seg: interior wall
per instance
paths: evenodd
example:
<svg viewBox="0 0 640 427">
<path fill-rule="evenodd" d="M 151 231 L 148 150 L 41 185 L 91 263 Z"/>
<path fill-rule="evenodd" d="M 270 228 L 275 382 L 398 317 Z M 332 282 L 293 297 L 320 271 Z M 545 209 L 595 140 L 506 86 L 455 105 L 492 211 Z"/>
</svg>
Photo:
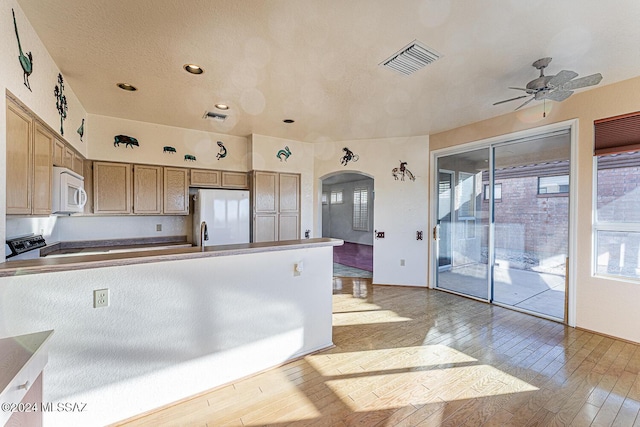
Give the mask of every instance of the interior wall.
<svg viewBox="0 0 640 427">
<path fill-rule="evenodd" d="M 472 124 L 430 136 L 430 149 L 434 150 L 466 143 L 500 136 L 519 131 L 578 118 L 576 159 L 577 165 L 577 179 L 573 188 L 577 193 L 576 217 L 571 219 L 576 222 L 577 232 L 575 248 L 575 259 L 569 261 L 575 265 L 576 301 L 576 326 L 640 343 L 640 331 L 635 325 L 640 324 L 640 315 L 636 303 L 640 298 L 640 286 L 634 282 L 593 276 L 592 265 L 593 152 L 593 120 L 639 111 L 640 107 L 637 95 L 640 91 L 640 76 L 628 80 L 576 93 L 561 103 L 547 103 L 547 115 L 543 117 L 543 103 L 539 103 L 531 108 Z"/>
<path fill-rule="evenodd" d="M 331 308 L 332 246 L 322 247 L 92 269 L 0 278 L 0 336 L 12 336 L 53 329 L 48 363 L 44 371 L 44 402 L 82 402 L 87 404 L 85 412 L 47 412 L 43 414 L 45 426 L 103 426 L 168 404 L 274 366 L 301 355 L 332 345 Z M 109 289 L 110 307 L 94 309 L 92 305 L 93 289 Z M 300 276 L 294 276 L 294 264 L 304 261 L 304 270 Z"/>
<path fill-rule="evenodd" d="M 310 143 L 262 135 L 254 134 L 250 138 L 249 150 L 251 154 L 250 170 L 268 171 L 290 173 L 297 173 L 301 174 L 300 191 L 301 198 L 300 203 L 300 228 L 300 237 L 304 236 L 305 230 L 310 230 L 310 237 L 320 237 L 322 231 L 313 226 L 314 186 L 313 172 L 314 168 L 314 144 Z M 280 150 L 284 150 L 287 146 L 291 155 L 285 160 L 281 160 L 277 155 Z"/>
<path fill-rule="evenodd" d="M 326 205 L 323 205 L 323 237 L 328 237 L 341 239 L 347 242 L 369 245 L 373 245 L 373 230 L 374 196 L 373 192 L 374 182 L 371 178 L 362 180 L 352 181 L 330 185 L 323 185 L 323 193 L 326 193 L 329 201 Z M 368 191 L 368 201 L 369 231 L 353 230 L 353 193 L 356 188 L 366 188 Z M 339 204 L 330 204 L 330 196 L 332 190 L 341 190 L 343 193 L 343 203 Z M 325 216 L 327 222 L 325 227 Z M 326 227 L 328 233 L 324 232 Z"/>
<path fill-rule="evenodd" d="M 314 227 L 316 235 L 320 235 L 322 222 L 321 179 L 339 172 L 359 172 L 374 178 L 375 201 L 373 230 L 384 232 L 386 236 L 382 239 L 374 239 L 374 284 L 427 286 L 427 261 L 429 241 L 428 218 L 428 178 L 429 136 L 420 136 L 334 142 L 323 143 L 314 145 L 316 192 L 314 196 Z M 402 160 L 408 162 L 407 167 L 415 177 L 415 182 L 406 177 L 404 181 L 393 179 L 392 170 L 399 167 Z M 342 165 L 340 161 L 344 153 L 345 146 L 359 156 L 358 161 Z M 417 240 L 417 231 L 423 231 L 423 240 Z M 401 260 L 405 260 L 405 265 L 401 267 Z"/>
<path fill-rule="evenodd" d="M 6 171 L 6 111 L 5 91 L 9 91 L 59 134 L 60 128 L 60 118 L 56 106 L 56 99 L 52 92 L 58 83 L 58 75 L 61 71 L 55 64 L 15 0 L 5 0 L 0 9 L 0 20 L 3 24 L 0 28 L 0 37 L 3 41 L 0 45 L 0 89 L 2 94 L 0 104 L 0 170 Z M 86 112 L 75 95 L 69 81 L 64 81 L 64 92 L 68 105 L 67 117 L 64 123 L 64 139 L 83 155 L 87 152 L 87 142 L 91 131 L 87 128 L 82 142 L 77 130 L 86 116 Z M 0 238 L 3 242 L 9 236 L 16 236 L 18 232 L 11 223 L 6 223 L 6 173 L 0 173 Z M 23 51 L 32 53 L 33 61 L 33 70 L 28 79 L 31 91 L 24 85 L 24 73 L 19 61 L 19 49 L 13 24 L 12 7 L 15 12 L 17 26 Z M 5 261 L 4 252 L 0 257 L 0 261 Z"/>
<path fill-rule="evenodd" d="M 88 124 L 92 131 L 92 136 L 89 148 L 89 159 L 98 160 L 163 165 L 179 167 L 214 169 L 236 171 L 247 171 L 248 142 L 247 137 L 240 137 L 212 132 L 207 132 L 162 125 L 91 114 L 88 117 Z M 136 138 L 140 146 L 133 148 L 122 145 L 114 146 L 114 137 L 121 134 Z M 225 157 L 217 158 L 221 148 L 217 145 L 218 140 L 222 142 L 227 151 Z M 164 152 L 163 146 L 169 146 L 176 149 L 176 153 Z M 195 156 L 196 161 L 184 160 L 187 154 Z"/>
</svg>

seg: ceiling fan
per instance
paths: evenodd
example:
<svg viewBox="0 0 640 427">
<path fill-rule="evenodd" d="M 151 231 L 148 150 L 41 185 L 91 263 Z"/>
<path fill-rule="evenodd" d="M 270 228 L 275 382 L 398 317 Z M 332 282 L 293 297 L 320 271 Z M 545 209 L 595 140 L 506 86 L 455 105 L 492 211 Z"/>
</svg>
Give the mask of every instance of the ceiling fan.
<svg viewBox="0 0 640 427">
<path fill-rule="evenodd" d="M 540 71 L 540 76 L 527 84 L 525 88 L 513 87 L 508 88 L 526 92 L 527 94 L 494 103 L 496 105 L 524 98 L 531 97 L 514 110 L 518 110 L 534 100 L 551 100 L 560 102 L 566 99 L 574 93 L 574 90 L 598 84 L 602 79 L 602 75 L 598 73 L 576 79 L 579 74 L 573 71 L 563 70 L 554 76 L 544 76 L 544 70 L 553 58 L 547 57 L 536 61 L 531 65 Z"/>
</svg>

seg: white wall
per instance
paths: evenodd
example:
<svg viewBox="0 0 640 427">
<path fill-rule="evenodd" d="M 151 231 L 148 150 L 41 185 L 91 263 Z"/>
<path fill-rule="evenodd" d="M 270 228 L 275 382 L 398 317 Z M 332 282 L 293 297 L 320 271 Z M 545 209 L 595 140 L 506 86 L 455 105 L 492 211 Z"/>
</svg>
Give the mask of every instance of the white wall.
<svg viewBox="0 0 640 427">
<path fill-rule="evenodd" d="M 358 172 L 366 174 L 374 178 L 375 194 L 374 221 L 373 229 L 385 232 L 385 239 L 374 239 L 374 270 L 373 281 L 377 284 L 387 284 L 427 286 L 428 244 L 428 178 L 429 136 L 348 141 L 314 144 L 315 154 L 314 176 L 316 181 L 314 199 L 314 225 L 315 235 L 321 235 L 321 179 L 342 172 Z M 415 175 L 416 180 L 393 180 L 392 169 L 400 166 L 400 161 L 408 161 L 407 168 Z M 359 156 L 359 160 L 343 166 L 340 162 L 343 147 L 347 147 Z M 423 231 L 424 240 L 416 241 L 416 231 Z M 405 259 L 405 266 L 400 266 L 401 259 Z"/>
<path fill-rule="evenodd" d="M 238 171 L 247 171 L 248 155 L 248 142 L 247 138 L 136 121 L 91 114 L 88 118 L 88 125 L 91 129 L 91 142 L 89 148 L 89 159 L 99 160 L 164 165 L 170 166 Z M 121 134 L 136 138 L 139 143 L 139 147 L 114 146 L 114 137 Z M 220 149 L 216 141 L 221 141 L 227 150 L 227 156 L 220 159 L 216 157 Z M 170 146 L 176 148 L 176 153 L 163 153 L 163 146 Z M 190 154 L 196 156 L 196 161 L 184 161 L 184 154 Z"/>
<path fill-rule="evenodd" d="M 6 89 L 23 102 L 54 130 L 60 132 L 60 117 L 56 108 L 56 100 L 53 93 L 60 70 L 51 58 L 15 0 L 5 0 L 0 9 L 0 39 L 4 41 L 0 45 L 0 88 L 1 92 L 0 111 L 0 170 L 6 171 L 6 102 L 4 96 Z M 65 80 L 65 92 L 68 104 L 67 118 L 64 122 L 64 138 L 83 155 L 87 153 L 86 139 L 89 135 L 85 133 L 85 142 L 81 142 L 76 130 L 86 116 L 86 112 L 73 92 L 69 82 Z M 23 72 L 18 58 L 19 52 L 13 24 L 12 7 L 15 12 L 21 44 L 24 52 L 32 52 L 33 60 L 33 71 L 29 79 L 31 91 L 23 84 Z M 0 173 L 0 238 L 3 242 L 7 237 L 17 235 L 17 230 L 12 229 L 10 224 L 6 224 L 6 173 Z M 1 254 L 0 261 L 4 261 L 4 254 Z"/>
<path fill-rule="evenodd" d="M 314 207 L 314 180 L 313 176 L 314 164 L 314 144 L 262 135 L 254 134 L 250 138 L 250 147 L 251 157 L 249 169 L 253 170 L 295 173 L 301 173 L 301 230 L 300 235 L 304 236 L 305 229 L 311 230 L 311 237 L 321 237 L 321 230 L 314 226 L 314 219 L 313 215 Z M 285 161 L 281 161 L 276 156 L 279 150 L 283 149 L 288 146 L 292 155 Z"/>
<path fill-rule="evenodd" d="M 0 336 L 11 336 L 53 329 L 49 362 L 44 372 L 44 402 L 86 402 L 87 410 L 82 413 L 44 413 L 46 426 L 100 426 L 130 417 L 281 363 L 288 359 L 332 345 L 331 309 L 332 291 L 331 281 L 332 249 L 325 247 L 95 269 L 0 278 Z M 110 290 L 110 307 L 92 309 L 92 290 L 104 288 Z M 294 263 L 304 261 L 302 276 L 294 276 Z"/>
</svg>

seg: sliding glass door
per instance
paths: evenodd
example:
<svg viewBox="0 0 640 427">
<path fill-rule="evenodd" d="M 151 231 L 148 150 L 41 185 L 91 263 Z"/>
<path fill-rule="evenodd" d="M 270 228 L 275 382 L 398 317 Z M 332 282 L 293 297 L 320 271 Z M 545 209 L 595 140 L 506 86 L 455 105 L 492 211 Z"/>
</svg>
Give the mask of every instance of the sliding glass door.
<svg viewBox="0 0 640 427">
<path fill-rule="evenodd" d="M 571 144 L 569 130 L 550 133 L 522 140 L 493 144 L 483 148 L 437 158 L 438 178 L 437 223 L 436 232 L 438 256 L 435 287 L 558 319 L 565 320 L 566 304 L 566 271 L 569 235 L 569 180 Z"/>
<path fill-rule="evenodd" d="M 482 174 L 487 170 L 489 162 L 489 148 L 439 158 L 437 164 L 439 180 L 438 185 L 438 223 L 437 227 L 438 249 L 438 258 L 437 287 L 481 299 L 488 300 L 488 255 L 487 251 L 488 223 L 488 213 L 481 210 L 481 202 Z"/>
</svg>

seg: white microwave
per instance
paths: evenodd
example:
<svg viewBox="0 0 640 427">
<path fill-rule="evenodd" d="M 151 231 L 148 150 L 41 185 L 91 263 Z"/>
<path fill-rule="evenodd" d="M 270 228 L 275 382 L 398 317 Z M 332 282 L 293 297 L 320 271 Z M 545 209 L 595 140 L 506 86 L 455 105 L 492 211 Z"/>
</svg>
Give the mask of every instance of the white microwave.
<svg viewBox="0 0 640 427">
<path fill-rule="evenodd" d="M 82 176 L 66 168 L 58 167 L 53 167 L 52 210 L 52 214 L 67 214 L 83 212 L 87 199 L 87 194 L 84 189 L 84 180 Z"/>
</svg>

